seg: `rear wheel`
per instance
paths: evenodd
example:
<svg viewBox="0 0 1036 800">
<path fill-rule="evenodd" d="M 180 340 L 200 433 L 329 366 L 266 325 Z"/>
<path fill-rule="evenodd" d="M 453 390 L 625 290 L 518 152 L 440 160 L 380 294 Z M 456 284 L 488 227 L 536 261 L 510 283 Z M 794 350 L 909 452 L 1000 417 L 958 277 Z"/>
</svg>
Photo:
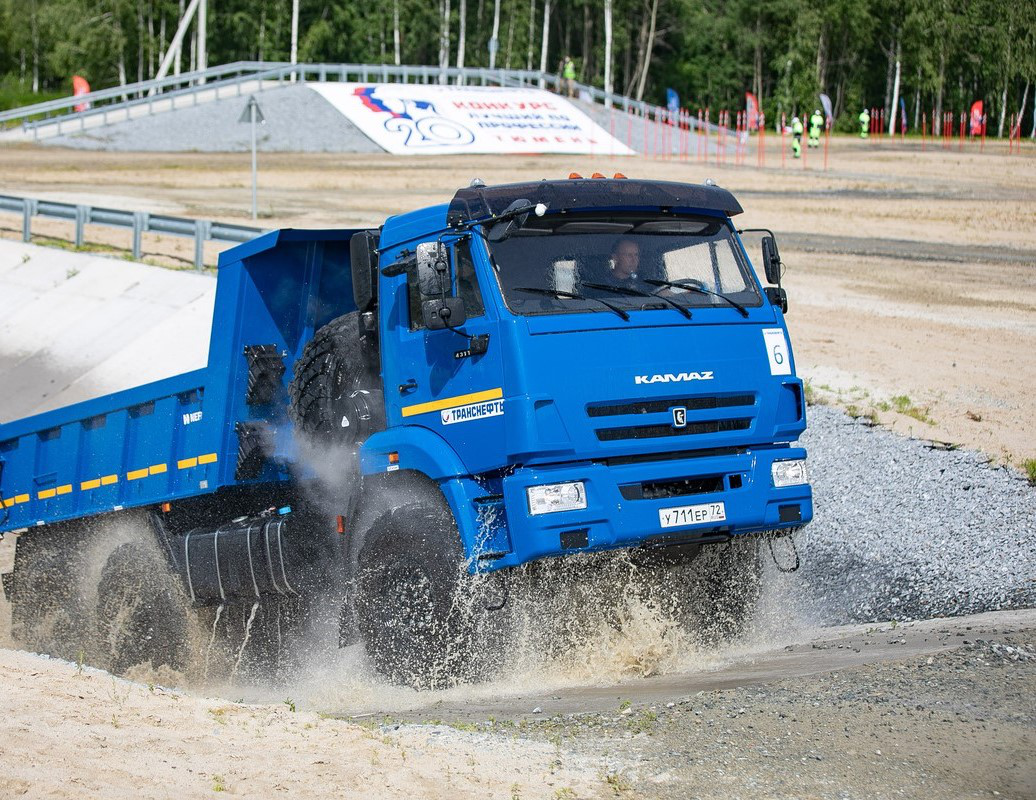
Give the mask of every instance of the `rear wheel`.
<svg viewBox="0 0 1036 800">
<path fill-rule="evenodd" d="M 156 668 L 165 664 L 177 670 L 185 670 L 188 660 L 188 606 L 186 597 L 156 547 L 136 542 L 120 545 L 111 553 L 102 572 L 98 588 L 97 621 L 99 646 L 112 671 L 120 673 L 138 664 L 149 663 Z"/>
<path fill-rule="evenodd" d="M 81 550 L 71 538 L 72 529 L 56 527 L 23 534 L 17 539 L 12 590 L 12 636 L 23 646 L 32 650 L 70 659 L 77 659 L 87 646 L 88 615 L 82 603 L 81 588 Z"/>
<path fill-rule="evenodd" d="M 484 632 L 488 616 L 479 589 L 482 581 L 468 574 L 458 533 L 448 509 L 429 502 L 417 502 L 386 513 L 367 529 L 360 552 L 355 603 L 359 632 L 375 669 L 393 682 L 421 688 L 440 688 L 477 678 L 486 664 L 485 654 L 476 652 L 480 632 Z"/>
</svg>

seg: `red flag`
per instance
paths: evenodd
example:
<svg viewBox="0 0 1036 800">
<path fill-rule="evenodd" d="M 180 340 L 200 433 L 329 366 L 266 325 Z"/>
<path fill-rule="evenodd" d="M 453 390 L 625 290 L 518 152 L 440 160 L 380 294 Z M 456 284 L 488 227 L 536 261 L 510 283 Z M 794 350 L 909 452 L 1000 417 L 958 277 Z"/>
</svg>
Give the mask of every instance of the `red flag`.
<svg viewBox="0 0 1036 800">
<path fill-rule="evenodd" d="M 984 109 L 982 100 L 977 100 L 972 104 L 970 112 L 970 134 L 973 136 L 981 135 L 983 126 Z"/>
<path fill-rule="evenodd" d="M 752 92 L 746 92 L 747 130 L 757 130 L 759 122 L 759 107 L 757 99 Z"/>
<path fill-rule="evenodd" d="M 91 93 L 90 85 L 84 77 L 77 75 L 72 76 L 73 90 L 73 96 L 79 96 Z M 74 111 L 81 112 L 90 109 L 90 102 L 78 104 L 74 107 Z"/>
</svg>

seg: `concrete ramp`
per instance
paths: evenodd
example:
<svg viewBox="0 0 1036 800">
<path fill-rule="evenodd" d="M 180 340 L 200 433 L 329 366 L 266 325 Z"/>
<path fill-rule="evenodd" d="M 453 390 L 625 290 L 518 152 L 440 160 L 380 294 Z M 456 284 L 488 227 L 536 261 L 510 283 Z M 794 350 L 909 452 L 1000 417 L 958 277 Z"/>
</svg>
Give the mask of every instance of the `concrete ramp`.
<svg viewBox="0 0 1036 800">
<path fill-rule="evenodd" d="M 108 124 L 42 140 L 42 144 L 88 150 L 166 152 L 242 152 L 250 150 L 250 124 L 238 122 L 248 102 L 248 95 L 214 98 L 194 106 L 160 109 L 152 114 L 137 114 L 127 119 L 114 117 Z M 257 148 L 264 152 L 311 152 L 384 153 L 383 149 L 374 143 L 318 93 L 306 85 L 298 84 L 266 89 L 254 94 L 266 121 L 257 130 Z"/>
<path fill-rule="evenodd" d="M 206 366 L 216 279 L 206 275 L 171 270 L 110 258 L 0 240 L 0 422 L 5 422 Z"/>
</svg>

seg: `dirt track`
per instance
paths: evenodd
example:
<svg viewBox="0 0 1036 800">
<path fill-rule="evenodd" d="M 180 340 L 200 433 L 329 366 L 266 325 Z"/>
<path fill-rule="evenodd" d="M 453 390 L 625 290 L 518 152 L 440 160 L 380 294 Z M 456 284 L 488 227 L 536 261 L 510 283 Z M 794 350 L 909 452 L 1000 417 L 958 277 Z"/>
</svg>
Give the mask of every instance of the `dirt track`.
<svg viewBox="0 0 1036 800">
<path fill-rule="evenodd" d="M 1036 741 L 1036 612 L 1026 611 L 833 631 L 775 651 L 741 654 L 716 670 L 608 685 L 439 702 L 386 717 L 378 708 L 333 717 L 296 707 L 290 698 L 254 704 L 167 690 L 152 683 L 131 683 L 88 668 L 1 649 L 0 795 L 36 797 L 200 797 L 217 791 L 238 796 L 326 797 L 329 791 L 351 797 L 643 798 L 816 797 L 1030 798 L 1036 790 L 1036 770 L 1031 757 Z"/>
<path fill-rule="evenodd" d="M 572 170 L 694 181 L 712 177 L 738 194 L 746 210 L 742 225 L 773 227 L 782 237 L 798 366 L 819 400 L 834 402 L 910 435 L 982 449 L 997 461 L 1017 466 L 1036 457 L 1036 429 L 1028 423 L 1036 412 L 1031 387 L 1036 383 L 1036 154 L 1027 145 L 1018 157 L 989 142 L 986 153 L 947 151 L 835 139 L 828 172 L 815 171 L 820 159 L 812 153 L 806 166 L 782 169 L 772 141 L 768 169 L 641 159 L 519 156 L 508 159 L 486 156 L 426 159 L 371 156 L 269 154 L 260 157 L 260 224 L 272 227 L 371 226 L 390 214 L 445 200 L 473 175 L 494 182 L 561 176 Z M 0 149 L 0 192 L 247 222 L 248 160 L 240 155 L 92 153 L 23 147 Z M 94 227 L 89 240 L 126 247 L 126 233 Z M 70 224 L 38 221 L 38 231 L 70 237 Z M 20 219 L 0 215 L 3 236 L 18 236 Z M 144 238 L 149 253 L 170 252 L 170 242 Z M 181 259 L 190 259 L 190 241 L 171 244 Z"/>
</svg>

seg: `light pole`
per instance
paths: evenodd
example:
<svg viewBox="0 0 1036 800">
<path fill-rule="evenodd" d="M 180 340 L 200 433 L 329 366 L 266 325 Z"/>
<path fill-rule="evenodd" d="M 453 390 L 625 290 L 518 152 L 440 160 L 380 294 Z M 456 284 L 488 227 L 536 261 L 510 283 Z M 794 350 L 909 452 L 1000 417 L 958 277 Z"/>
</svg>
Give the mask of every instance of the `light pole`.
<svg viewBox="0 0 1036 800">
<path fill-rule="evenodd" d="M 238 123 L 250 123 L 251 145 L 251 176 L 252 180 L 251 205 L 251 215 L 253 220 L 257 220 L 257 125 L 265 123 L 265 118 L 254 96 L 250 95 Z"/>
</svg>

